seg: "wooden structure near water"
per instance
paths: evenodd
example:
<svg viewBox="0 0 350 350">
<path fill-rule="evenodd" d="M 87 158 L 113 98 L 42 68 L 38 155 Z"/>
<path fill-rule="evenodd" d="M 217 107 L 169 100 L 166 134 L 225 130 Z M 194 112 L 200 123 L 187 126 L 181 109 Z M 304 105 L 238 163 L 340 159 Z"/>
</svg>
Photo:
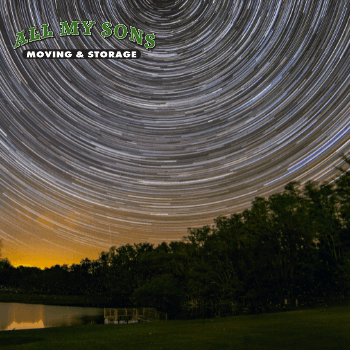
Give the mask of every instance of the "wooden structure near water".
<svg viewBox="0 0 350 350">
<path fill-rule="evenodd" d="M 111 308 L 104 308 L 104 314 L 105 324 L 112 323 L 116 324 L 125 323 L 147 322 L 156 321 L 160 321 L 162 320 L 167 321 L 167 314 L 162 312 L 157 311 L 155 308 L 117 308 L 119 309 Z"/>
</svg>

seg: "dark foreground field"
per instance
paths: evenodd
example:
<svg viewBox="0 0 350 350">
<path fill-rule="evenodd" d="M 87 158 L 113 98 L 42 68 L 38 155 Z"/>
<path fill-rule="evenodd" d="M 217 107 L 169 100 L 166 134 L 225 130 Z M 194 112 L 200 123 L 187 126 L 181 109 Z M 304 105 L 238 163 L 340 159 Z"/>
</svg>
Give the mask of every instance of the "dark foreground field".
<svg viewBox="0 0 350 350">
<path fill-rule="evenodd" d="M 323 309 L 296 311 L 283 313 L 221 318 L 201 320 L 160 322 L 124 325 L 98 325 L 43 329 L 39 330 L 5 331 L 0 332 L 0 347 L 5 350 L 18 349 L 48 349 L 52 350 L 75 349 L 177 349 L 185 350 L 208 349 L 306 349 L 329 349 L 346 350 L 350 349 L 350 307 L 336 307 Z"/>
</svg>

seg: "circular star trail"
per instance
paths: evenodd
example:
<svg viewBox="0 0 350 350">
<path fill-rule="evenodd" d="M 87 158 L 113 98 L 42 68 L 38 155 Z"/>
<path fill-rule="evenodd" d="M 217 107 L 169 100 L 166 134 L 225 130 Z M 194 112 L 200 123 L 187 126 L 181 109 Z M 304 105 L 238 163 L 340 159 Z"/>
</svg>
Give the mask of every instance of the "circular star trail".
<svg viewBox="0 0 350 350">
<path fill-rule="evenodd" d="M 186 235 L 186 229 L 212 223 L 213 218 L 244 210 L 256 196 L 268 196 L 281 190 L 289 181 L 330 180 L 336 175 L 335 168 L 341 163 L 340 154 L 349 152 L 350 106 L 349 88 L 350 58 L 350 1 L 304 0 L 185 0 L 53 1 L 35 0 L 28 2 L 5 0 L 1 3 L 0 66 L 0 209 L 0 239 L 21 253 L 21 257 L 50 254 L 83 258 L 89 249 L 98 251 L 127 243 L 172 241 Z M 140 49 L 142 58 L 136 60 L 25 60 L 22 56 L 23 49 Z M 151 51 L 127 39 L 119 40 L 113 35 L 104 39 L 100 34 L 103 22 L 121 23 L 156 35 L 156 46 Z M 39 31 L 42 23 L 49 23 L 55 37 L 27 44 L 15 50 L 16 33 L 36 26 Z M 96 21 L 91 34 L 60 37 L 60 21 Z"/>
</svg>

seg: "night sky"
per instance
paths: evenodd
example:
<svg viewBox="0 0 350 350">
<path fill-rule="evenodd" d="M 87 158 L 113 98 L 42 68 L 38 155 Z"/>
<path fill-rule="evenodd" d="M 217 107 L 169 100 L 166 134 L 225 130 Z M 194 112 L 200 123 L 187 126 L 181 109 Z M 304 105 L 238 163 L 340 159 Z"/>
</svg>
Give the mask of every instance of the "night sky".
<svg viewBox="0 0 350 350">
<path fill-rule="evenodd" d="M 77 263 L 84 258 L 96 259 L 99 253 L 113 245 L 179 240 L 187 234 L 187 228 L 213 224 L 213 218 L 245 210 L 256 196 L 266 197 L 281 190 L 289 181 L 330 180 L 336 175 L 335 167 L 342 163 L 340 156 L 350 151 L 350 0 L 302 0 L 115 0 L 33 0 L 27 1 L 1 0 L 0 12 L 0 239 L 4 245 L 3 254 L 14 265 L 46 266 Z M 25 49 L 139 49 L 142 57 L 136 60 L 103 59 L 57 60 L 23 59 L 22 54 Z M 156 35 L 156 47 L 148 50 L 126 38 L 121 40 L 114 35 L 103 39 L 101 26 L 103 22 L 121 23 Z M 42 23 L 49 23 L 55 37 L 29 43 L 14 50 L 17 32 L 24 31 L 29 38 L 29 27 L 36 27 L 40 34 Z M 90 36 L 85 36 L 82 26 L 78 36 L 60 36 L 60 21 L 96 21 Z"/>
</svg>

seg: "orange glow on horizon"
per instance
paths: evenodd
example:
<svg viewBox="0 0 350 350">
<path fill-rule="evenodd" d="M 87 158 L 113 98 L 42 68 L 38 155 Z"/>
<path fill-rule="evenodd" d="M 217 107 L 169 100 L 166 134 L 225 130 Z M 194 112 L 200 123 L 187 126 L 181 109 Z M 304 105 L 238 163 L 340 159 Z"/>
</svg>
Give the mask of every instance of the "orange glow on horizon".
<svg viewBox="0 0 350 350">
<path fill-rule="evenodd" d="M 66 261 L 40 260 L 34 259 L 38 261 L 31 261 L 31 263 L 23 263 L 20 261 L 10 260 L 12 259 L 8 258 L 12 266 L 16 268 L 20 266 L 27 267 L 32 267 L 39 268 L 43 270 L 46 268 L 50 268 L 56 265 L 66 265 L 70 266 L 74 264 L 79 264 L 81 260 L 85 259 L 83 258 L 78 261 L 70 260 L 71 261 Z M 90 258 L 90 260 L 94 260 L 92 259 Z"/>
<path fill-rule="evenodd" d="M 42 269 L 50 268 L 56 265 L 66 265 L 70 266 L 74 264 L 80 264 L 80 262 L 86 258 L 93 260 L 97 260 L 102 250 L 88 250 L 84 251 L 79 254 L 75 254 L 71 252 L 58 251 L 53 249 L 42 251 L 40 255 L 35 254 L 35 252 L 30 252 L 28 249 L 27 254 L 23 254 L 23 252 L 16 249 L 12 249 L 6 245 L 2 251 L 2 258 L 7 258 L 12 266 L 16 268 L 20 266 L 29 267 L 34 267 Z"/>
</svg>

